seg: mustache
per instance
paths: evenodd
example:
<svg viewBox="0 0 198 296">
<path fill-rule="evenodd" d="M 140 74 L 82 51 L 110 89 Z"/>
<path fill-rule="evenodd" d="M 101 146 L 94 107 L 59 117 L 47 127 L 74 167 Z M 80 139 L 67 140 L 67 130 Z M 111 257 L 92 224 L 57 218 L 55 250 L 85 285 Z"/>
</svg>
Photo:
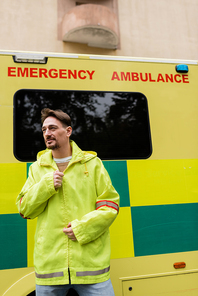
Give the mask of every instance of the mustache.
<svg viewBox="0 0 198 296">
<path fill-rule="evenodd" d="M 46 136 L 46 140 L 55 140 L 55 137 L 51 136 Z"/>
</svg>

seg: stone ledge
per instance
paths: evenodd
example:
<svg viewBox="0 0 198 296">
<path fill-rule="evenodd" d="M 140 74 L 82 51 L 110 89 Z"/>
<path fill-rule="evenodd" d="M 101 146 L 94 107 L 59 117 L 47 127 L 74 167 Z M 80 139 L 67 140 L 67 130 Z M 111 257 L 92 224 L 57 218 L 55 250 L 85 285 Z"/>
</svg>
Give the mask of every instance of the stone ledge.
<svg viewBox="0 0 198 296">
<path fill-rule="evenodd" d="M 116 49 L 118 44 L 118 25 L 116 16 L 111 10 L 106 7 L 101 5 L 89 4 L 85 4 L 83 5 L 77 6 L 72 9 L 64 16 L 62 24 L 62 40 L 68 42 L 74 42 L 87 44 L 88 46 L 106 48 L 112 49 Z"/>
</svg>

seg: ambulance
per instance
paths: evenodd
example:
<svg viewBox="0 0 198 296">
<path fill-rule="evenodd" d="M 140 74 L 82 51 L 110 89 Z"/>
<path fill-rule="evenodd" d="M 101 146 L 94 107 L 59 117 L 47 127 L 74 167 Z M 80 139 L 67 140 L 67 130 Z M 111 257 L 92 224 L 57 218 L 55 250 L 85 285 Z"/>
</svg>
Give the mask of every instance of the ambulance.
<svg viewBox="0 0 198 296">
<path fill-rule="evenodd" d="M 16 198 L 27 178 L 30 164 L 35 161 L 38 151 L 45 149 L 41 131 L 40 113 L 43 108 L 61 109 L 69 114 L 72 119 L 73 134 L 71 138 L 77 143 L 82 150 L 96 151 L 108 172 L 114 186 L 120 195 L 120 210 L 117 218 L 110 228 L 111 244 L 111 278 L 116 296 L 169 296 L 198 295 L 198 78 L 198 61 L 186 60 L 171 60 L 92 55 L 5 51 L 0 51 L 0 175 L 0 296 L 35 296 L 35 275 L 33 265 L 34 235 L 36 227 L 36 220 L 24 220 L 19 215 L 16 206 Z M 76 295 L 73 290 L 68 295 Z"/>
</svg>

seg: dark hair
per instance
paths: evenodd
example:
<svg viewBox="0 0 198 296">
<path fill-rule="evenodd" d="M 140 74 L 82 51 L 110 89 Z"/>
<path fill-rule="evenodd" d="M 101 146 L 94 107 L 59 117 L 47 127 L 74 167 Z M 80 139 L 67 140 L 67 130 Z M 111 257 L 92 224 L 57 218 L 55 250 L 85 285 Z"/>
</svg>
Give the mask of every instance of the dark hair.
<svg viewBox="0 0 198 296">
<path fill-rule="evenodd" d="M 43 123 L 47 117 L 51 116 L 57 118 L 63 125 L 67 126 L 71 126 L 71 119 L 69 115 L 61 110 L 57 109 L 59 110 L 54 110 L 47 108 L 45 108 L 41 110 L 41 119 L 42 125 Z"/>
</svg>

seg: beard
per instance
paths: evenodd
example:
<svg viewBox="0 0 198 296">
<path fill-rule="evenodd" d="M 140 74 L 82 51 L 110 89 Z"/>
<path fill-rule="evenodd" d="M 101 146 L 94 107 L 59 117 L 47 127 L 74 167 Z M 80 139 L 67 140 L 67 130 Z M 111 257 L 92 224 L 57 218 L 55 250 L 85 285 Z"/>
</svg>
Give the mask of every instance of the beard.
<svg viewBox="0 0 198 296">
<path fill-rule="evenodd" d="M 47 145 L 47 149 L 48 148 L 52 150 L 55 150 L 60 148 L 60 145 L 59 147 L 58 143 L 53 144 L 55 145 Z"/>
<path fill-rule="evenodd" d="M 46 139 L 45 143 L 47 148 L 53 150 L 59 149 L 60 147 L 60 145 L 58 143 L 55 138 L 52 138 L 50 137 Z M 55 143 L 50 143 L 46 142 L 48 141 L 51 140 L 55 141 Z"/>
</svg>

